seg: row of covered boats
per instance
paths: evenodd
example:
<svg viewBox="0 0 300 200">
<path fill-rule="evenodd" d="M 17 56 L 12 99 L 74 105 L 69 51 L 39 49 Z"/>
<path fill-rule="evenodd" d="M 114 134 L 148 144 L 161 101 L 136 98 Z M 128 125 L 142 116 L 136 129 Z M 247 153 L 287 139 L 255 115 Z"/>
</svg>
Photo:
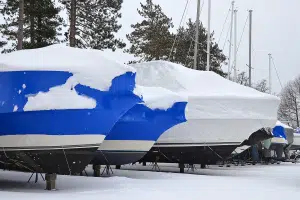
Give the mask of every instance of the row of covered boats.
<svg viewBox="0 0 300 200">
<path fill-rule="evenodd" d="M 102 57 L 100 51 L 72 48 L 61 45 L 53 45 L 44 48 L 18 51 L 0 56 L 0 168 L 45 173 L 72 174 L 81 173 L 88 164 L 101 165 L 122 165 L 138 161 L 149 162 L 169 162 L 195 164 L 214 164 L 219 160 L 227 157 L 245 141 L 250 141 L 251 136 L 262 140 L 269 136 L 261 130 L 265 127 L 274 127 L 277 120 L 278 98 L 232 82 L 212 72 L 196 71 L 174 63 L 163 61 L 156 61 L 131 65 L 121 64 Z"/>
</svg>

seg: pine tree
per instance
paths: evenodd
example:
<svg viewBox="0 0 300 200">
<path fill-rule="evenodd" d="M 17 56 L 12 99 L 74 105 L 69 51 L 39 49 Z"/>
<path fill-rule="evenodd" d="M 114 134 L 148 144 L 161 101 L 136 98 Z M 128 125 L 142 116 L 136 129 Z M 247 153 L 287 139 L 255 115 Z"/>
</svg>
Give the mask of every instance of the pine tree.
<svg viewBox="0 0 300 200">
<path fill-rule="evenodd" d="M 123 1 L 124 0 L 76 0 L 76 23 L 75 21 L 76 29 L 76 46 L 80 48 L 89 48 L 102 50 L 105 49 L 111 49 L 114 51 L 118 48 L 124 48 L 126 45 L 121 39 L 115 38 L 115 34 L 120 30 L 122 26 L 118 23 L 118 19 L 122 16 L 120 12 Z M 70 17 L 70 3 L 67 3 L 67 9 Z M 68 37 L 68 33 L 66 33 L 66 37 Z"/>
<path fill-rule="evenodd" d="M 60 33 L 63 23 L 63 19 L 59 15 L 61 8 L 57 7 L 52 0 L 24 0 L 24 40 L 23 49 L 37 48 L 47 46 L 51 44 L 59 42 L 59 36 L 62 34 Z M 18 0 L 7 0 L 4 4 L 4 8 L 0 11 L 6 23 L 0 25 L 0 31 L 10 46 L 3 51 L 8 52 L 16 50 L 17 41 L 17 37 L 18 15 L 19 9 Z"/>
<path fill-rule="evenodd" d="M 147 0 L 145 5 L 141 3 L 141 9 L 137 10 L 140 16 L 141 16 L 145 19 L 141 22 L 130 26 L 135 30 L 126 36 L 132 46 L 124 51 L 133 55 L 142 58 L 143 61 L 149 61 L 154 60 L 167 59 L 171 50 L 173 38 L 173 36 L 168 29 L 173 28 L 172 19 L 167 17 L 163 12 L 159 5 L 153 4 L 152 0 Z"/>
<path fill-rule="evenodd" d="M 3 40 L 2 35 L 1 33 L 1 35 L 0 38 L 1 36 L 0 43 L 0 48 L 1 48 L 5 45 L 6 45 L 7 42 Z M 2 11 L 4 6 L 4 2 L 1 0 L 0 1 L 0 14 Z"/>
<path fill-rule="evenodd" d="M 171 61 L 178 63 L 190 68 L 193 68 L 194 56 L 195 34 L 195 30 L 196 24 L 189 19 L 187 24 L 187 28 L 182 27 L 181 26 L 177 32 L 177 37 L 172 54 L 170 58 Z M 211 70 L 223 76 L 227 75 L 221 70 L 221 64 L 225 63 L 226 57 L 221 50 L 218 45 L 214 40 L 214 33 L 212 33 L 210 37 L 211 37 L 211 61 L 210 66 Z M 197 70 L 205 70 L 207 62 L 207 30 L 203 27 L 202 22 L 199 27 L 198 50 L 198 62 Z"/>
</svg>

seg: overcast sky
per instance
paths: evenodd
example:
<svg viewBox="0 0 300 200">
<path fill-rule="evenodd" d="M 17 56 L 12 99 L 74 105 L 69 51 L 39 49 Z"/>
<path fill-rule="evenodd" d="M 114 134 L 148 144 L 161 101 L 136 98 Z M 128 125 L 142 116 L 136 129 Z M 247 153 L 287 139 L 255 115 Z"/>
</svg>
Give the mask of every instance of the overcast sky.
<svg viewBox="0 0 300 200">
<path fill-rule="evenodd" d="M 253 76 L 253 80 L 268 79 L 268 52 L 272 53 L 281 80 L 283 84 L 300 74 L 299 66 L 300 64 L 300 45 L 298 37 L 300 36 L 300 11 L 300 0 L 236 0 L 235 4 L 238 11 L 238 40 L 240 39 L 245 22 L 247 18 L 249 9 L 253 9 Z M 140 2 L 145 2 L 145 0 L 124 0 L 122 11 L 122 18 L 120 22 L 123 26 L 117 36 L 126 39 L 125 34 L 132 32 L 130 25 L 135 23 L 141 19 L 136 10 L 140 7 Z M 222 30 L 223 25 L 232 0 L 212 0 L 212 13 L 211 26 L 215 34 L 216 41 L 218 41 Z M 154 3 L 160 4 L 164 12 L 173 20 L 176 29 L 179 25 L 186 1 L 187 0 L 153 0 Z M 247 24 L 241 45 L 238 52 L 238 57 L 237 66 L 239 71 L 248 71 L 246 64 L 248 64 L 248 34 L 249 30 Z M 197 0 L 189 0 L 189 4 L 185 23 L 189 17 L 195 21 Z M 131 56 L 123 55 L 120 51 L 116 53 L 106 53 L 108 57 L 117 58 L 122 62 L 125 62 L 131 59 Z M 273 91 L 279 93 L 281 88 L 273 67 L 272 78 Z M 207 28 L 207 0 L 201 0 L 204 4 L 200 19 Z M 230 17 L 229 17 L 225 26 L 225 30 L 219 44 L 222 48 L 224 43 L 227 31 L 229 27 Z M 223 52 L 228 56 L 228 43 Z"/>
</svg>

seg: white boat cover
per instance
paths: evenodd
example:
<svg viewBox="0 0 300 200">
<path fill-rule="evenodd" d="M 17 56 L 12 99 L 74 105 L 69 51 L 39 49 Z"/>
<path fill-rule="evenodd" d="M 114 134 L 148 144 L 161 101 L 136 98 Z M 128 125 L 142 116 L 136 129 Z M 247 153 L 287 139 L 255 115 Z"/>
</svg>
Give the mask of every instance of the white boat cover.
<svg viewBox="0 0 300 200">
<path fill-rule="evenodd" d="M 293 128 L 285 124 L 280 121 L 277 121 L 276 124 L 276 126 L 280 126 L 286 129 L 293 129 Z"/>
<path fill-rule="evenodd" d="M 199 71 L 187 68 L 181 65 L 164 61 L 150 61 L 152 62 L 141 63 L 132 65 L 137 71 L 137 84 L 144 86 L 163 87 L 174 92 L 188 96 L 188 105 L 186 111 L 186 115 L 188 122 L 179 125 L 169 130 L 162 135 L 157 143 L 195 143 L 209 145 L 229 145 L 233 143 L 241 143 L 246 139 L 254 132 L 263 127 L 274 127 L 277 121 L 277 112 L 280 101 L 278 97 L 257 91 L 257 90 L 235 83 L 224 78 L 213 72 Z"/>
</svg>

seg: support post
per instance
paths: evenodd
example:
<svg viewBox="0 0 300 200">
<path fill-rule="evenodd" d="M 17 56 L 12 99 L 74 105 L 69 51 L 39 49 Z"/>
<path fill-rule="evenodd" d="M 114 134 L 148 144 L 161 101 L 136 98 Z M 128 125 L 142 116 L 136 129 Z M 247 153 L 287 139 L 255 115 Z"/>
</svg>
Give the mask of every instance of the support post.
<svg viewBox="0 0 300 200">
<path fill-rule="evenodd" d="M 121 165 L 116 165 L 116 169 L 121 169 Z"/>
<path fill-rule="evenodd" d="M 100 177 L 101 175 L 100 168 L 101 170 L 101 165 L 93 165 L 94 177 Z"/>
<path fill-rule="evenodd" d="M 146 166 L 146 162 L 143 162 L 143 166 Z"/>
<path fill-rule="evenodd" d="M 46 180 L 46 190 L 56 190 L 56 181 L 57 175 L 55 174 L 46 174 L 45 178 Z"/>
<path fill-rule="evenodd" d="M 180 173 L 184 173 L 184 164 L 183 163 L 179 163 Z"/>
<path fill-rule="evenodd" d="M 195 41 L 194 56 L 194 64 L 193 68 L 196 70 L 197 70 L 197 66 L 198 52 L 198 47 L 199 33 L 199 29 L 200 19 L 199 21 L 200 15 L 200 9 L 201 5 L 200 4 L 200 0 L 198 0 L 197 7 L 196 25 L 196 28 L 195 33 L 196 31 L 195 37 Z"/>
<path fill-rule="evenodd" d="M 208 23 L 207 38 L 207 62 L 206 71 L 209 71 L 210 69 L 210 52 L 211 54 L 210 50 L 211 40 L 210 36 L 211 32 L 210 31 L 211 15 L 211 0 L 208 0 Z"/>
<path fill-rule="evenodd" d="M 249 87 L 253 86 L 252 85 L 252 10 L 249 10 Z"/>
</svg>

